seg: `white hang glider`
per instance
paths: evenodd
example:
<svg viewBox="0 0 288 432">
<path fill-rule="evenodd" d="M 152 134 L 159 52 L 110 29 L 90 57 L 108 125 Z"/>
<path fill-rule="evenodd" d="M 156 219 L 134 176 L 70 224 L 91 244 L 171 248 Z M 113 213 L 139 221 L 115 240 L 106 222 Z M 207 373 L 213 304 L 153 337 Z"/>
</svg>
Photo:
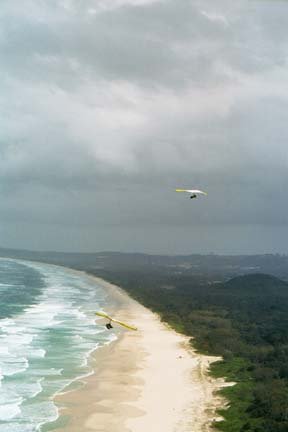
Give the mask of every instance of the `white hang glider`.
<svg viewBox="0 0 288 432">
<path fill-rule="evenodd" d="M 104 312 L 96 312 L 95 314 L 100 317 L 108 319 L 109 322 L 106 324 L 106 328 L 109 329 L 113 328 L 113 325 L 112 327 L 111 322 L 113 322 L 126 328 L 130 330 L 138 331 L 136 330 L 138 329 L 134 326 L 123 322 L 115 319 L 111 317 L 107 314 Z"/>
<path fill-rule="evenodd" d="M 207 193 L 203 191 L 195 189 L 190 189 L 192 190 L 186 189 L 176 189 L 176 192 L 185 192 L 190 194 L 190 198 L 192 199 L 197 198 L 198 195 L 207 195 Z"/>
</svg>

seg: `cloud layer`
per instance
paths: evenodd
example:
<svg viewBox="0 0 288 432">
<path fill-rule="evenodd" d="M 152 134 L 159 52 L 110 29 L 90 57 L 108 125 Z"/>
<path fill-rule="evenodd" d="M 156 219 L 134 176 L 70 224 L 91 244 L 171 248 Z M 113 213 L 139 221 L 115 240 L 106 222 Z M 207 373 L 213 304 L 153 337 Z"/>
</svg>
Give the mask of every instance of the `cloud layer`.
<svg viewBox="0 0 288 432">
<path fill-rule="evenodd" d="M 203 0 L 90 0 L 83 2 L 75 0 L 24 0 L 19 4 L 4 0 L 0 12 L 0 77 L 3 88 L 0 101 L 0 214 L 2 244 L 12 246 L 62 250 L 137 249 L 158 252 L 219 251 L 223 252 L 286 251 L 276 233 L 286 229 L 288 221 L 285 195 L 288 178 L 287 172 L 288 156 L 286 116 L 288 100 L 286 3 L 268 1 L 232 3 L 225 0 L 212 2 Z M 209 199 L 193 203 L 173 194 L 174 187 L 201 187 L 209 191 Z M 199 235 L 209 230 L 211 236 Z M 221 231 L 221 237 L 211 234 Z M 275 235 L 264 235 L 275 230 Z"/>
</svg>

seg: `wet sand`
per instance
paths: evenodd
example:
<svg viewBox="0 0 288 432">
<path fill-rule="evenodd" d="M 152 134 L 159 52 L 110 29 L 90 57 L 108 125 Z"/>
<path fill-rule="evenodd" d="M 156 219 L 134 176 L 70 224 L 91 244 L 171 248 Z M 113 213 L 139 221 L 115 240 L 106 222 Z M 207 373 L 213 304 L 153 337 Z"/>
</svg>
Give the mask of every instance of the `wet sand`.
<svg viewBox="0 0 288 432">
<path fill-rule="evenodd" d="M 57 432 L 163 432 L 191 432 L 210 431 L 213 420 L 219 419 L 215 413 L 217 407 L 224 406 L 225 401 L 215 393 L 226 384 L 222 379 L 212 379 L 208 374 L 209 364 L 219 358 L 197 354 L 192 348 L 188 337 L 177 333 L 159 320 L 157 315 L 130 298 L 124 291 L 99 278 L 93 278 L 97 284 L 104 286 L 108 291 L 114 305 L 107 313 L 115 313 L 117 308 L 117 318 L 135 324 L 138 328 L 137 332 L 117 329 L 118 340 L 95 351 L 91 358 L 94 374 L 81 380 L 86 384 L 79 389 L 57 396 L 56 401 L 61 413 L 69 419 L 68 424 Z"/>
</svg>

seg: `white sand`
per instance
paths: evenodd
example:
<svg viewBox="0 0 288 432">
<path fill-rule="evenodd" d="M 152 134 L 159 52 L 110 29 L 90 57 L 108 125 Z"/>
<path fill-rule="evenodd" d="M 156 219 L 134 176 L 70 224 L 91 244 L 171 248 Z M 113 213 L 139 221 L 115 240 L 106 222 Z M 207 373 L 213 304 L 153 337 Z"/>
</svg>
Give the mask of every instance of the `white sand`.
<svg viewBox="0 0 288 432">
<path fill-rule="evenodd" d="M 188 337 L 179 334 L 161 322 L 156 315 L 127 296 L 123 291 L 100 279 L 94 278 L 96 282 L 105 286 L 118 305 L 117 318 L 133 323 L 139 328 L 137 332 L 123 330 L 119 340 L 95 352 L 93 363 L 95 374 L 85 379 L 86 384 L 83 388 L 57 397 L 57 403 L 62 409 L 62 413 L 70 417 L 70 423 L 60 431 L 79 432 L 106 431 L 113 432 L 192 432 L 209 431 L 217 407 L 224 406 L 225 401 L 214 393 L 225 384 L 223 380 L 214 380 L 206 374 L 210 363 L 218 359 L 196 353 L 191 347 Z"/>
</svg>

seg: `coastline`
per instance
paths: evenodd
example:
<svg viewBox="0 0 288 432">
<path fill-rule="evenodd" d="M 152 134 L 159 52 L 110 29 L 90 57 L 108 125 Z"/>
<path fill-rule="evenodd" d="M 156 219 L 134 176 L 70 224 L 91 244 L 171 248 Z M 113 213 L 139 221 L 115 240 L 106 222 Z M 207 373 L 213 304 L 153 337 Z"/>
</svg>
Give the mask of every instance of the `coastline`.
<svg viewBox="0 0 288 432">
<path fill-rule="evenodd" d="M 121 288 L 93 275 L 86 273 L 94 282 L 103 286 L 112 300 L 108 313 L 117 313 L 117 318 L 133 323 L 140 329 L 136 332 L 117 330 L 118 339 L 101 348 L 95 349 L 89 361 L 95 373 L 80 380 L 84 385 L 75 390 L 60 394 L 54 400 L 60 412 L 60 417 L 66 418 L 66 425 L 60 428 L 54 429 L 58 432 L 91 432 L 95 431 L 110 432 L 145 432 L 150 429 L 159 432 L 185 432 L 193 428 L 193 432 L 212 431 L 212 423 L 221 419 L 216 413 L 217 408 L 225 406 L 225 399 L 217 394 L 217 390 L 231 384 L 222 379 L 215 379 L 208 375 L 209 365 L 220 358 L 196 353 L 190 343 L 190 337 L 178 333 L 161 321 L 158 316 L 134 300 Z"/>
</svg>

